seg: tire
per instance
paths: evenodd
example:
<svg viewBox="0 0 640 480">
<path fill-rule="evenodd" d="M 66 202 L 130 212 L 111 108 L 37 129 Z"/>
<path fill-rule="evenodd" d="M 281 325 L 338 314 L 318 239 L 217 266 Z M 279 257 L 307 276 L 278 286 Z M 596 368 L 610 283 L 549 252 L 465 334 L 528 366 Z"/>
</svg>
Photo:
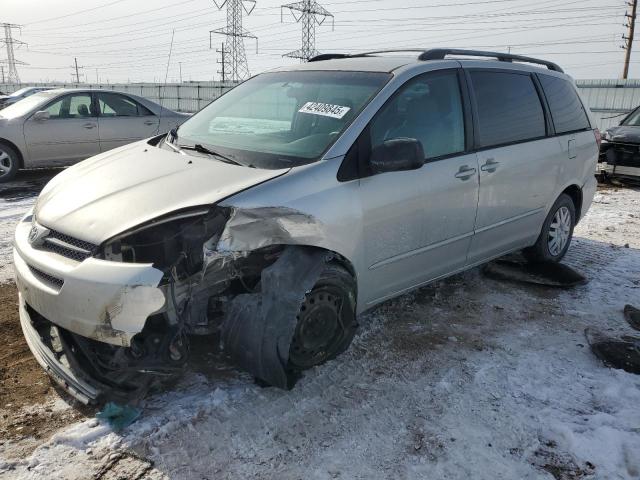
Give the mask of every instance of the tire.
<svg viewBox="0 0 640 480">
<path fill-rule="evenodd" d="M 18 153 L 10 146 L 4 143 L 0 143 L 0 183 L 8 182 L 14 179 L 20 167 L 20 159 Z"/>
<path fill-rule="evenodd" d="M 302 371 L 323 363 L 336 357 L 347 349 L 354 337 L 357 327 L 355 313 L 356 283 L 352 275 L 344 268 L 335 264 L 327 264 L 315 285 L 310 292 L 306 294 L 297 316 L 297 323 L 289 352 L 288 369 L 295 371 Z"/>
<path fill-rule="evenodd" d="M 569 247 L 571 242 L 576 221 L 575 206 L 572 199 L 566 194 L 561 194 L 552 207 L 544 223 L 540 234 L 535 244 L 532 246 L 523 250 L 524 257 L 531 263 L 558 262 L 564 257 Z"/>
</svg>

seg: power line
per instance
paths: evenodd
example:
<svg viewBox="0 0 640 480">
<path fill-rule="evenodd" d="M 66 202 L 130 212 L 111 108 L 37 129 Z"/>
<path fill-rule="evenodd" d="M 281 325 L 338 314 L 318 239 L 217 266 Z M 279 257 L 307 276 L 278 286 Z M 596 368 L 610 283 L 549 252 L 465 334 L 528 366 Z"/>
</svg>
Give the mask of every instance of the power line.
<svg viewBox="0 0 640 480">
<path fill-rule="evenodd" d="M 316 25 L 321 25 L 325 22 L 327 18 L 331 18 L 333 26 L 334 17 L 331 13 L 314 0 L 304 0 L 297 2 L 281 6 L 281 20 L 283 8 L 288 8 L 292 15 L 297 22 L 302 24 L 302 39 L 301 48 L 283 55 L 287 57 L 300 59 L 302 62 L 307 61 L 319 53 L 315 47 L 315 31 Z"/>
</svg>

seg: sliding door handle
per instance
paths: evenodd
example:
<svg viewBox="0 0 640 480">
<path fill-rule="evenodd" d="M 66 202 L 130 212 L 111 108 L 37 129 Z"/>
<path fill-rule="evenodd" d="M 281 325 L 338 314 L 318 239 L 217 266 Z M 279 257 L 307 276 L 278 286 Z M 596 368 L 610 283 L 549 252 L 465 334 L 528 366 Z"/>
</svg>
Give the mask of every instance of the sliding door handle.
<svg viewBox="0 0 640 480">
<path fill-rule="evenodd" d="M 457 178 L 461 180 L 467 180 L 476 173 L 477 170 L 466 165 L 460 167 L 459 171 L 454 175 L 456 179 Z"/>
<path fill-rule="evenodd" d="M 492 158 L 488 159 L 487 159 L 486 163 L 480 167 L 483 172 L 487 172 L 492 173 L 496 171 L 500 164 L 501 163 L 496 161 Z"/>
</svg>

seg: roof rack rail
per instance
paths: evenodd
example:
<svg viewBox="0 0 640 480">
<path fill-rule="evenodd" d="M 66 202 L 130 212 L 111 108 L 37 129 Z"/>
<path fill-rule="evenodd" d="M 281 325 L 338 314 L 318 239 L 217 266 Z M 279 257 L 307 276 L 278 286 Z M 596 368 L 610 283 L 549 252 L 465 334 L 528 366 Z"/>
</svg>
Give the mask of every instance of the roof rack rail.
<svg viewBox="0 0 640 480">
<path fill-rule="evenodd" d="M 328 53 L 324 54 L 320 54 L 310 58 L 307 62 L 312 62 L 328 60 L 335 59 L 348 58 L 352 56 L 353 55 L 348 54 L 334 53 Z"/>
<path fill-rule="evenodd" d="M 309 62 L 328 60 L 333 59 L 354 58 L 386 53 L 411 53 L 420 52 L 418 59 L 423 61 L 444 59 L 449 55 L 494 58 L 503 62 L 511 62 L 515 61 L 546 66 L 549 70 L 564 73 L 563 69 L 558 65 L 552 62 L 525 56 L 498 52 L 446 48 L 426 49 L 415 48 L 411 49 L 393 49 L 373 51 L 351 54 L 333 53 L 321 54 L 311 58 Z"/>
<path fill-rule="evenodd" d="M 516 61 L 546 66 L 550 70 L 564 73 L 563 69 L 558 65 L 552 62 L 525 56 L 511 54 L 498 52 L 470 50 L 443 48 L 433 49 L 424 51 L 418 58 L 425 61 L 430 60 L 444 59 L 448 55 L 483 57 L 494 58 L 503 62 L 511 62 Z"/>
</svg>

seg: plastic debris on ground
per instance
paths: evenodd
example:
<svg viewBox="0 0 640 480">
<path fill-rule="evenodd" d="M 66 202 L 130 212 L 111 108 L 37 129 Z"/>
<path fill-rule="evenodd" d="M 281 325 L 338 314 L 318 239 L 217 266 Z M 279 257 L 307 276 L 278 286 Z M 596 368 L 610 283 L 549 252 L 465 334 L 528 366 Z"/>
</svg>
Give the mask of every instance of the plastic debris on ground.
<svg viewBox="0 0 640 480">
<path fill-rule="evenodd" d="M 105 420 L 114 431 L 120 431 L 133 423 L 140 417 L 142 410 L 138 408 L 128 405 L 122 405 L 112 402 L 108 402 L 101 411 L 96 414 L 96 417 L 101 420 Z"/>
</svg>

